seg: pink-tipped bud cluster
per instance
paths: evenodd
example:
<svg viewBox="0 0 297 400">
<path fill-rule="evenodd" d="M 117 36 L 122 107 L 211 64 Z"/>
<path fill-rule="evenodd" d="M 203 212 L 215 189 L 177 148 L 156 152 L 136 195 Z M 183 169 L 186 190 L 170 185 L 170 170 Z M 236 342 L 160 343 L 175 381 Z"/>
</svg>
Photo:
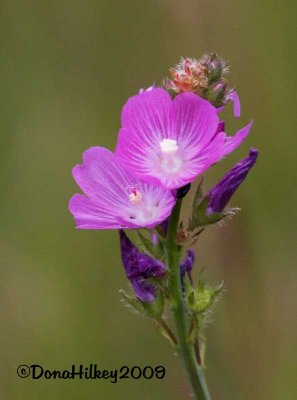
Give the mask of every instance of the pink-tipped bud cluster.
<svg viewBox="0 0 297 400">
<path fill-rule="evenodd" d="M 224 60 L 216 54 L 213 53 L 202 56 L 199 60 L 188 58 L 181 58 L 180 62 L 175 67 L 170 69 L 171 77 L 173 79 L 168 78 L 164 79 L 163 84 L 166 90 L 173 96 L 184 92 L 192 92 L 208 100 L 216 107 L 220 107 L 226 104 L 229 99 L 228 95 L 234 90 L 227 90 L 227 82 L 224 77 L 225 74 L 229 72 L 229 68 Z"/>
</svg>

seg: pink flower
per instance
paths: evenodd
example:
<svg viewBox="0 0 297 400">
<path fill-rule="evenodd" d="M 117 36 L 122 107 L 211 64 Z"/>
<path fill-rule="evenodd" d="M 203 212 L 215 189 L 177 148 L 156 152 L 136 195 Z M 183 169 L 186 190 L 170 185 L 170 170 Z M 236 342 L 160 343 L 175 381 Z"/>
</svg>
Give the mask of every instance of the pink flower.
<svg viewBox="0 0 297 400">
<path fill-rule="evenodd" d="M 116 150 L 116 155 L 133 175 L 146 182 L 159 185 L 169 189 L 175 189 L 183 186 L 190 182 L 239 146 L 249 133 L 252 123 L 241 129 L 232 137 L 228 137 L 220 128 L 217 109 L 207 101 L 192 93 L 182 93 L 176 96 L 173 100 L 165 90 L 156 88 L 131 97 L 122 109 L 122 127 L 119 134 Z"/>
<path fill-rule="evenodd" d="M 70 201 L 69 208 L 75 219 L 77 228 L 82 229 L 113 229 L 146 227 L 151 228 L 157 225 L 169 216 L 174 205 L 175 199 L 170 191 L 160 187 L 140 181 L 131 175 L 111 151 L 101 147 L 93 147 L 83 153 L 83 164 L 75 166 L 73 170 L 73 176 L 85 195 L 77 194 L 72 197 Z"/>
</svg>

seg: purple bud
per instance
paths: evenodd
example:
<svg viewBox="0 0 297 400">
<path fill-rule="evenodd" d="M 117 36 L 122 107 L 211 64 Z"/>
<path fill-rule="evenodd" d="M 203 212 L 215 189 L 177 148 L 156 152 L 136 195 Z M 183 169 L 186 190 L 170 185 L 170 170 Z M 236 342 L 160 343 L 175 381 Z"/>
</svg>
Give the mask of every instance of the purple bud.
<svg viewBox="0 0 297 400">
<path fill-rule="evenodd" d="M 156 296 L 155 289 L 153 285 L 141 277 L 136 277 L 138 278 L 131 279 L 130 281 L 136 295 L 140 300 L 147 303 L 151 303 L 155 300 Z"/>
<path fill-rule="evenodd" d="M 213 91 L 217 93 L 225 92 L 225 91 L 227 87 L 227 83 L 224 81 L 219 81 L 219 82 L 215 84 L 212 88 Z"/>
<path fill-rule="evenodd" d="M 186 273 L 192 285 L 193 282 L 192 279 L 191 272 L 193 268 L 195 260 L 195 254 L 193 250 L 187 250 L 186 255 L 182 261 L 180 263 L 180 275 L 182 292 L 184 293 L 185 291 L 185 286 L 184 279 Z"/>
<path fill-rule="evenodd" d="M 165 272 L 165 267 L 163 263 L 154 259 L 148 255 L 140 252 L 129 239 L 122 229 L 119 231 L 120 237 L 121 256 L 127 277 L 130 281 L 137 297 L 144 302 L 153 302 L 156 296 L 156 290 L 153 284 L 146 281 L 149 278 L 162 276 Z"/>
<path fill-rule="evenodd" d="M 191 277 L 190 275 L 193 268 L 194 263 L 195 259 L 195 254 L 193 250 L 188 250 L 185 257 L 184 258 L 180 263 L 180 272 L 182 279 L 186 273 L 187 273 L 190 279 L 191 279 Z"/>
<path fill-rule="evenodd" d="M 216 81 L 222 77 L 222 75 L 224 75 L 229 72 L 229 67 L 227 64 L 221 57 L 214 53 L 210 53 L 212 54 L 207 54 L 201 57 L 200 62 L 203 65 L 207 68 L 208 74 L 209 75 Z"/>
<path fill-rule="evenodd" d="M 159 240 L 158 239 L 158 235 L 156 233 L 152 233 L 151 236 L 151 241 L 154 246 L 158 245 Z"/>
<path fill-rule="evenodd" d="M 249 171 L 255 163 L 257 159 L 258 154 L 258 150 L 251 148 L 248 156 L 235 165 L 207 194 L 210 198 L 208 206 L 208 213 L 215 213 L 223 211 L 225 207 L 234 193 L 246 177 Z"/>
</svg>

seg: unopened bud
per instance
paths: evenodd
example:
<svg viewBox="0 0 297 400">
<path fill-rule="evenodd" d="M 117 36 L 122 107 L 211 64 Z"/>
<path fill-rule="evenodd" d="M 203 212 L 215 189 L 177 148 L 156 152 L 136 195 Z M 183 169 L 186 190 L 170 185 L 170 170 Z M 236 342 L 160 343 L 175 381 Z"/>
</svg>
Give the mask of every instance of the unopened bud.
<svg viewBox="0 0 297 400">
<path fill-rule="evenodd" d="M 203 55 L 200 59 L 190 58 L 181 58 L 180 62 L 174 67 L 170 69 L 171 79 L 167 78 L 163 80 L 163 84 L 166 90 L 173 96 L 186 92 L 192 92 L 202 97 L 212 103 L 217 108 L 224 106 L 228 101 L 234 101 L 234 89 L 228 89 L 227 81 L 224 77 L 229 71 L 229 67 L 226 62 L 221 57 L 214 53 Z"/>
</svg>

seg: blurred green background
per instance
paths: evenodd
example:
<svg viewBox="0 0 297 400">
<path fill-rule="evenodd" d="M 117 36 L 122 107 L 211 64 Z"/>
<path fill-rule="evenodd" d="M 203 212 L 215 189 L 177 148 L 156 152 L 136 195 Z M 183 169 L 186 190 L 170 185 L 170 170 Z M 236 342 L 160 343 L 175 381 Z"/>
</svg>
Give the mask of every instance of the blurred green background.
<svg viewBox="0 0 297 400">
<path fill-rule="evenodd" d="M 71 175 L 71 168 L 81 161 L 82 151 L 94 144 L 114 148 L 120 123 L 120 111 L 127 98 L 153 82 L 159 83 L 181 56 L 198 57 L 206 52 L 215 51 L 229 61 L 232 68 L 228 82 L 238 88 L 243 112 L 240 121 L 235 121 L 227 109 L 228 132 L 233 132 L 254 117 L 255 122 L 250 138 L 235 152 L 205 175 L 205 186 L 209 186 L 247 153 L 250 146 L 260 148 L 259 162 L 232 201 L 232 205 L 241 207 L 243 211 L 224 227 L 210 227 L 199 243 L 198 267 L 206 267 L 207 280 L 214 284 L 224 279 L 226 292 L 216 309 L 213 322 L 208 329 L 207 377 L 214 400 L 293 400 L 297 398 L 296 371 L 296 219 L 296 104 L 296 2 L 251 1 L 141 0 L 119 1 L 31 1 L 1 0 L 0 138 L 1 148 L 0 166 L 1 184 L 0 204 L 1 290 L 1 398 L 9 400 L 96 399 L 190 399 L 188 385 L 178 359 L 168 344 L 154 329 L 150 320 L 131 314 L 120 301 L 119 289 L 128 287 L 121 264 L 116 232 L 77 231 L 67 208 L 69 199 L 78 189 Z M 168 371 L 165 380 L 126 380 L 115 385 L 107 381 L 53 381 L 21 379 L 16 374 L 17 365 L 38 363 L 49 369 L 64 369 L 75 363 L 97 363 L 99 367 L 109 369 L 127 365 L 164 365 Z"/>
</svg>

